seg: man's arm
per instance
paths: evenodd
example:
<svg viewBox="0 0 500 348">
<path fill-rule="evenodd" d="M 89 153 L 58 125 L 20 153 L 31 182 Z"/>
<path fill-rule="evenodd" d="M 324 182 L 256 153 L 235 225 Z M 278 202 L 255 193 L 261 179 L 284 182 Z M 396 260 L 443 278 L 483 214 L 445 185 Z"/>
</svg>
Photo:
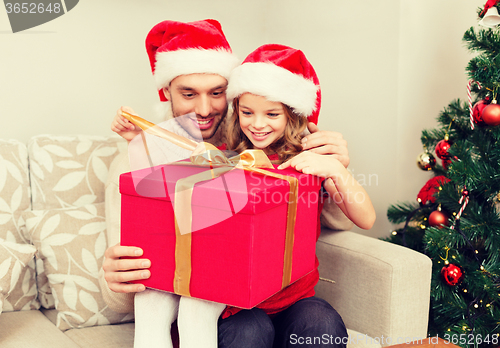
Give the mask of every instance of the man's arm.
<svg viewBox="0 0 500 348">
<path fill-rule="evenodd" d="M 347 168 L 350 162 L 347 145 L 347 141 L 343 139 L 342 133 L 330 131 L 322 131 L 313 123 L 309 121 L 308 129 L 311 134 L 308 135 L 302 139 L 302 143 L 303 149 L 309 151 L 325 155 L 332 155 L 336 158 Z M 348 219 L 331 197 L 328 197 L 324 203 L 320 218 L 321 224 L 326 227 L 333 230 L 350 230 L 354 225 L 352 221 Z"/>
<path fill-rule="evenodd" d="M 347 141 L 343 139 L 342 133 L 331 131 L 321 131 L 314 123 L 310 122 L 308 124 L 308 129 L 311 134 L 304 137 L 302 141 L 303 150 L 305 150 L 324 155 L 332 155 L 342 163 L 347 168 L 350 162 L 347 145 Z"/>
<path fill-rule="evenodd" d="M 105 253 L 105 258 L 99 276 L 99 281 L 104 300 L 113 311 L 124 313 L 129 312 L 133 312 L 134 294 L 145 289 L 144 285 L 140 284 L 128 284 L 129 281 L 148 278 L 150 274 L 149 268 L 150 264 L 150 260 L 144 259 L 120 259 L 125 256 L 134 257 L 142 256 L 142 251 L 140 248 L 124 246 L 120 246 L 120 225 L 121 197 L 119 191 L 119 177 L 121 173 L 130 171 L 127 153 L 124 153 L 117 156 L 111 166 L 109 172 L 105 190 L 106 220 L 108 248 Z"/>
</svg>

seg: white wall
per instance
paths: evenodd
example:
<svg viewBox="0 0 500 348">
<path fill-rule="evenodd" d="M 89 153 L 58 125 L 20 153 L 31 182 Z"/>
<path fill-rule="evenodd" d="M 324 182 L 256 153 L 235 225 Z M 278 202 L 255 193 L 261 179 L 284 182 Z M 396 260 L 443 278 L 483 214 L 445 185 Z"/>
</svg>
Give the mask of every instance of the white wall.
<svg viewBox="0 0 500 348">
<path fill-rule="evenodd" d="M 466 88 L 468 80 L 465 69 L 469 60 L 473 57 L 467 50 L 462 41 L 463 34 L 473 25 L 478 29 L 476 8 L 484 6 L 484 1 L 458 1 L 444 0 L 438 1 L 426 0 L 424 1 L 401 1 L 399 67 L 398 90 L 398 115 L 397 142 L 398 150 L 397 157 L 398 167 L 396 175 L 397 183 L 397 198 L 402 201 L 416 198 L 418 191 L 432 175 L 419 170 L 415 165 L 417 155 L 423 151 L 420 139 L 422 129 L 437 127 L 436 116 L 454 99 L 467 100 Z"/>
<path fill-rule="evenodd" d="M 212 17 L 220 19 L 227 31 L 229 41 L 234 42 L 235 50 L 246 52 L 259 45 L 264 35 L 263 22 L 259 15 L 261 7 L 249 2 L 227 1 L 158 1 L 111 0 L 105 1 L 87 0 L 80 1 L 76 7 L 65 15 L 50 22 L 23 32 L 11 34 L 6 13 L 0 10 L 0 113 L 4 126 L 0 130 L 0 137 L 14 137 L 24 141 L 33 135 L 41 133 L 61 133 L 110 134 L 109 125 L 116 109 L 123 105 L 130 105 L 145 117 L 152 113 L 152 105 L 158 101 L 144 45 L 145 37 L 153 25 L 165 19 L 189 21 Z M 239 8 L 246 15 L 238 19 L 233 15 Z"/>
<path fill-rule="evenodd" d="M 155 121 L 152 110 L 157 98 L 144 45 L 145 36 L 153 25 L 165 19 L 185 21 L 214 18 L 220 21 L 235 53 L 243 58 L 259 45 L 272 42 L 286 44 L 303 50 L 318 72 L 323 92 L 323 103 L 319 126 L 323 129 L 340 131 L 348 141 L 352 160 L 350 168 L 357 179 L 365 184 L 377 211 L 378 218 L 374 229 L 361 232 L 376 237 L 388 235 L 392 228 L 386 217 L 387 206 L 398 201 L 413 200 L 429 176 L 415 166 L 415 157 L 421 152 L 420 133 L 423 128 L 434 127 L 437 113 L 454 98 L 465 98 L 467 80 L 464 69 L 470 57 L 460 41 L 466 28 L 476 24 L 475 9 L 485 1 L 419 0 L 366 0 L 362 2 L 331 0 L 318 0 L 307 2 L 299 0 L 250 1 L 236 0 L 190 1 L 84 0 L 67 14 L 50 22 L 23 32 L 12 34 L 6 13 L 0 12 L 0 138 L 15 138 L 26 142 L 31 136 L 42 133 L 110 135 L 109 125 L 116 109 L 122 105 L 129 105 L 145 117 Z"/>
</svg>

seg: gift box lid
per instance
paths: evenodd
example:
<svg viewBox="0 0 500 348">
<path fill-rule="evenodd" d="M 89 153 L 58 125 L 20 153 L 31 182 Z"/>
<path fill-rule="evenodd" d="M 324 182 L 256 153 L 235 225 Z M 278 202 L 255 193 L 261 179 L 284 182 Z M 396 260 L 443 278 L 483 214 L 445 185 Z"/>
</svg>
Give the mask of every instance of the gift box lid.
<svg viewBox="0 0 500 348">
<path fill-rule="evenodd" d="M 248 171 L 235 168 L 217 178 L 196 183 L 192 193 L 192 206 L 200 206 L 229 211 L 233 213 L 257 214 L 272 208 L 278 205 L 288 203 L 289 197 L 289 186 L 288 181 Z M 207 178 L 211 178 L 210 168 L 199 166 L 187 166 L 175 164 L 166 164 L 122 174 L 120 178 L 120 191 L 122 195 L 138 196 L 165 201 L 174 201 L 176 183 L 181 179 L 204 172 Z M 299 181 L 298 198 L 317 202 L 319 190 L 323 179 L 318 177 L 301 173 L 292 168 L 281 170 L 275 169 L 265 169 L 270 172 L 296 177 Z"/>
</svg>

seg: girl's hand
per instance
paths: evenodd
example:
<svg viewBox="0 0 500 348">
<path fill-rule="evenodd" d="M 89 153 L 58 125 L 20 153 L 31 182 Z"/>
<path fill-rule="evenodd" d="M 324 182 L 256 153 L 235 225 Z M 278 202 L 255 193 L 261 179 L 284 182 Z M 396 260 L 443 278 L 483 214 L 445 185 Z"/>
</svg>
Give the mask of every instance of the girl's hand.
<svg viewBox="0 0 500 348">
<path fill-rule="evenodd" d="M 373 225 L 376 217 L 374 208 L 368 195 L 364 189 L 349 173 L 340 161 L 332 155 L 322 155 L 308 151 L 305 151 L 287 161 L 278 167 L 280 170 L 291 166 L 301 173 L 315 175 L 321 177 L 327 178 L 325 182 L 324 187 L 335 202 L 347 217 L 359 227 L 365 229 L 370 229 Z"/>
<path fill-rule="evenodd" d="M 345 169 L 340 161 L 333 156 L 335 155 L 323 155 L 309 151 L 305 151 L 288 160 L 280 165 L 277 169 L 284 169 L 288 167 L 292 167 L 301 173 L 314 175 L 325 178 L 330 178 L 340 171 Z"/>
<path fill-rule="evenodd" d="M 133 110 L 129 107 L 122 107 L 117 110 L 116 114 L 111 124 L 111 130 L 115 132 L 121 136 L 125 139 L 130 142 L 133 138 L 141 132 L 141 130 L 121 115 L 122 110 L 132 114 L 135 114 Z"/>
</svg>

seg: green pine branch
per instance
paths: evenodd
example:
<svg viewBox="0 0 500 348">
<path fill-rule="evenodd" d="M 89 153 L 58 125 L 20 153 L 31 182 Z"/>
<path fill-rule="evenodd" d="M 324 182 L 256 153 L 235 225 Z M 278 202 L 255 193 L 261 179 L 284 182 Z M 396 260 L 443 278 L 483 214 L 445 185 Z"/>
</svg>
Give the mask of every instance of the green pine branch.
<svg viewBox="0 0 500 348">
<path fill-rule="evenodd" d="M 472 26 L 464 33 L 463 40 L 468 50 L 475 52 L 481 53 L 485 53 L 490 55 L 494 55 L 500 51 L 500 34 L 497 30 L 481 29 L 477 32 Z"/>
<path fill-rule="evenodd" d="M 403 203 L 399 203 L 395 205 L 391 205 L 388 209 L 387 215 L 390 222 L 396 224 L 402 223 L 406 221 L 408 215 L 414 212 L 419 206 L 417 202 L 413 203 L 405 202 Z"/>
</svg>

